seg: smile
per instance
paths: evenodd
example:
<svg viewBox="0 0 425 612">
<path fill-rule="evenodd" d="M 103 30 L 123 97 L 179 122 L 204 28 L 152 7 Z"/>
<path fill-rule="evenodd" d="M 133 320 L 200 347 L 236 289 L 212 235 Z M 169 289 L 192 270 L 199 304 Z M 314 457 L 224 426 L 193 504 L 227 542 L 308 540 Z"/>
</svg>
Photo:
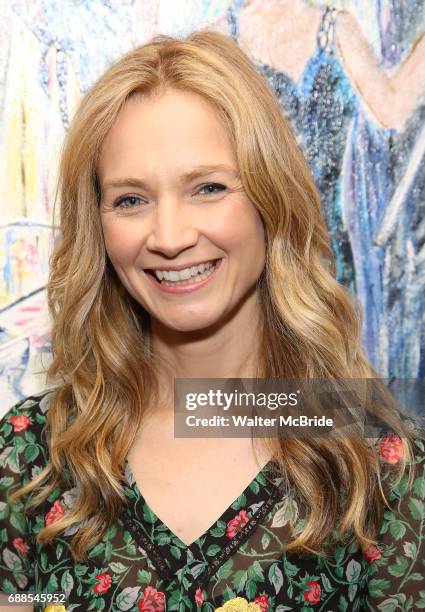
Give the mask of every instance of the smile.
<svg viewBox="0 0 425 612">
<path fill-rule="evenodd" d="M 179 273 L 177 272 L 167 273 L 168 279 L 164 278 L 161 280 L 158 279 L 153 271 L 147 270 L 145 273 L 151 282 L 158 288 L 167 293 L 189 293 L 203 287 L 215 278 L 221 266 L 222 259 L 218 259 L 203 267 L 203 271 L 198 270 L 193 276 L 185 279 L 179 278 Z M 175 280 L 171 280 L 170 276 L 175 278 Z"/>
<path fill-rule="evenodd" d="M 212 260 L 210 261 L 193 266 L 177 270 L 153 270 L 156 277 L 161 281 L 183 281 L 188 280 L 193 277 L 198 279 L 196 280 L 201 280 L 202 275 L 214 267 L 217 260 Z"/>
</svg>

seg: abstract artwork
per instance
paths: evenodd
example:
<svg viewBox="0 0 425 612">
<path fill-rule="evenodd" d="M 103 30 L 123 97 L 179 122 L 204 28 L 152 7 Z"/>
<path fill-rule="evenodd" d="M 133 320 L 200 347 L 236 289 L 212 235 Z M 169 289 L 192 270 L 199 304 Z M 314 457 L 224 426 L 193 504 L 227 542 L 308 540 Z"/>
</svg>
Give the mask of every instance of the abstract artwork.
<svg viewBox="0 0 425 612">
<path fill-rule="evenodd" d="M 425 379 L 425 3 L 421 0 L 328 0 L 251 0 L 183 0 L 179 2 L 134 0 L 5 0 L 0 23 L 0 267 L 0 363 L 1 413 L 24 396 L 45 388 L 42 370 L 49 360 L 49 323 L 45 289 L 55 226 L 54 209 L 57 165 L 64 136 L 81 95 L 112 61 L 128 50 L 157 34 L 184 35 L 207 24 L 233 37 L 250 56 L 272 87 L 305 152 L 321 196 L 322 206 L 337 264 L 337 279 L 359 300 L 363 311 L 363 343 L 367 356 L 383 378 Z M 418 400 L 412 410 L 425 413 Z"/>
</svg>

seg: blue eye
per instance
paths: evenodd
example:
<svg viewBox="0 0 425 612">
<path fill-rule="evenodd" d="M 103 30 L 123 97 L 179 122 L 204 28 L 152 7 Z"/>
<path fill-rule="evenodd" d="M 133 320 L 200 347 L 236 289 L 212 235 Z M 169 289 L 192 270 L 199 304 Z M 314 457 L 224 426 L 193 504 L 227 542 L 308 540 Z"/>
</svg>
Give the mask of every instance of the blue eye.
<svg viewBox="0 0 425 612">
<path fill-rule="evenodd" d="M 143 199 L 137 196 L 129 195 L 131 196 L 126 196 L 120 199 L 114 204 L 114 208 L 125 209 L 131 209 L 136 207 L 143 203 Z M 209 183 L 200 187 L 198 193 L 202 195 L 214 195 L 222 191 L 226 190 L 226 186 L 218 183 Z"/>
<path fill-rule="evenodd" d="M 127 196 L 119 200 L 114 204 L 114 208 L 132 208 L 136 205 L 137 201 L 141 201 L 141 198 L 140 198 L 136 196 Z M 123 206 L 125 205 L 123 205 L 125 202 L 129 202 L 131 204 Z"/>
<path fill-rule="evenodd" d="M 214 195 L 220 192 L 221 191 L 226 190 L 226 187 L 224 185 L 216 183 L 211 183 L 203 185 L 200 189 L 199 192 L 200 194 L 204 189 L 211 188 L 219 189 L 219 192 L 215 191 L 207 191 L 206 190 L 205 195 Z"/>
</svg>

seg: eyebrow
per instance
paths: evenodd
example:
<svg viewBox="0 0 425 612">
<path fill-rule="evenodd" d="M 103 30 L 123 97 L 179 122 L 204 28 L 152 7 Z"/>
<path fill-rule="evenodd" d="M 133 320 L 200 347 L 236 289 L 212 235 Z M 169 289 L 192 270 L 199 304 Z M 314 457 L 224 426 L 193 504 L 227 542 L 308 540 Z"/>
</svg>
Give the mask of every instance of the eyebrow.
<svg viewBox="0 0 425 612">
<path fill-rule="evenodd" d="M 240 174 L 238 170 L 226 164 L 219 164 L 217 165 L 200 165 L 195 167 L 184 173 L 180 177 L 180 182 L 190 181 L 202 176 L 206 176 L 219 171 L 224 171 L 229 173 L 235 178 L 240 179 Z M 139 179 L 132 177 L 125 177 L 106 181 L 101 188 L 103 191 L 112 188 L 134 187 L 144 189 L 147 187 L 145 182 Z"/>
</svg>

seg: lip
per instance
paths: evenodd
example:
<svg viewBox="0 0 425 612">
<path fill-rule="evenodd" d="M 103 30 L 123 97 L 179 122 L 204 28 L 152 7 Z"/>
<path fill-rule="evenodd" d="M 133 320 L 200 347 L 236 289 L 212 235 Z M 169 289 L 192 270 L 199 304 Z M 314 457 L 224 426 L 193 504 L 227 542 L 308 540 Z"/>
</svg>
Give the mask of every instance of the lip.
<svg viewBox="0 0 425 612">
<path fill-rule="evenodd" d="M 160 290 L 166 293 L 179 294 L 191 293 L 203 287 L 213 280 L 220 269 L 223 260 L 222 258 L 218 260 L 214 270 L 206 279 L 186 285 L 176 286 L 175 287 L 171 286 L 162 285 L 155 276 L 148 273 L 144 272 L 149 281 L 156 287 Z"/>
</svg>

